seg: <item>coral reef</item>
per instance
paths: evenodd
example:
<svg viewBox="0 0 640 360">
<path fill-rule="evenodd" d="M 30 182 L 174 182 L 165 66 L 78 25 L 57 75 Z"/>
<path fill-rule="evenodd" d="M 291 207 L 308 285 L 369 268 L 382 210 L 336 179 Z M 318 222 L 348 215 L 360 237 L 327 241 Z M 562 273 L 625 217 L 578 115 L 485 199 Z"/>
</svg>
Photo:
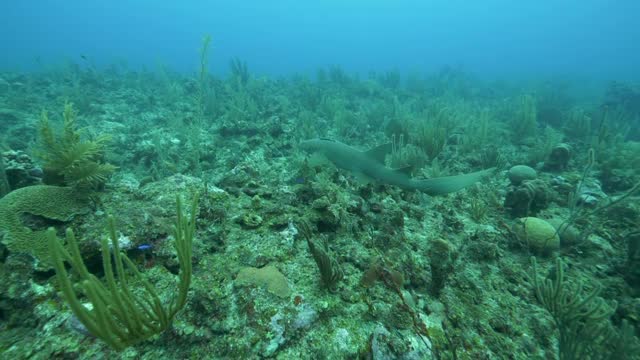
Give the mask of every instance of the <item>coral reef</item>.
<svg viewBox="0 0 640 360">
<path fill-rule="evenodd" d="M 250 72 L 254 68 L 240 59 L 232 60 L 227 78 L 209 71 L 210 37 L 203 38 L 196 77 L 164 68 L 141 72 L 118 64 L 106 71 L 77 64 L 37 73 L 2 72 L 0 84 L 0 147 L 9 189 L 0 181 L 0 215 L 0 352 L 3 358 L 222 359 L 290 358 L 523 359 L 571 358 L 568 348 L 616 359 L 631 358 L 638 345 L 639 243 L 640 148 L 634 128 L 636 87 L 623 83 L 580 96 L 554 80 L 539 84 L 514 81 L 499 85 L 451 67 L 425 76 L 392 71 L 358 77 L 337 66 L 319 69 L 316 78 L 297 76 L 273 79 Z M 349 144 L 350 153 L 365 153 L 387 169 L 372 180 L 357 163 L 305 154 L 302 142 L 316 137 Z M 181 223 L 194 218 L 190 253 L 176 247 L 175 196 L 191 198 L 200 193 L 198 209 L 180 210 Z M 389 180 L 387 176 L 421 182 L 436 178 L 441 188 L 457 190 L 435 196 Z M 452 187 L 452 177 L 492 168 L 496 170 L 461 187 Z M 39 116 L 43 109 L 59 109 L 68 98 L 63 112 Z M 55 265 L 50 262 L 49 239 L 56 255 Z"/>
</svg>

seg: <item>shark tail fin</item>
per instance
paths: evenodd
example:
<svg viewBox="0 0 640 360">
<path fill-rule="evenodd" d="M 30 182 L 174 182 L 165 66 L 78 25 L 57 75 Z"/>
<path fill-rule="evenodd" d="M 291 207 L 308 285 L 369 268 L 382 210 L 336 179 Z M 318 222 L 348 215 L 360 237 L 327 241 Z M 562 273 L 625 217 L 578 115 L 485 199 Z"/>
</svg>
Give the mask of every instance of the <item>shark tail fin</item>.
<svg viewBox="0 0 640 360">
<path fill-rule="evenodd" d="M 438 195 L 442 195 L 455 192 L 475 183 L 485 177 L 494 173 L 495 168 L 488 169 L 466 174 L 434 178 L 423 180 L 416 180 L 416 189 L 432 196 Z"/>
</svg>

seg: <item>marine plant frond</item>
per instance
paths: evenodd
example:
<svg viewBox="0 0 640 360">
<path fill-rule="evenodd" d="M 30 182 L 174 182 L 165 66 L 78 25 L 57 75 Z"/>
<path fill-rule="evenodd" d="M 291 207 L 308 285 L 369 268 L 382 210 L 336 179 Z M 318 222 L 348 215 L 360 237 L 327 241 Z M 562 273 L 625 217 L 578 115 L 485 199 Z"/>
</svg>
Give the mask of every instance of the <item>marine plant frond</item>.
<svg viewBox="0 0 640 360">
<path fill-rule="evenodd" d="M 36 154 L 44 161 L 45 174 L 48 178 L 53 179 L 56 185 L 78 185 L 82 186 L 89 185 L 95 186 L 105 181 L 116 168 L 115 166 L 101 162 L 107 144 L 110 139 L 109 135 L 102 135 L 90 140 L 82 140 L 81 131 L 76 128 L 76 114 L 71 103 L 66 103 L 64 108 L 62 130 L 58 134 L 53 128 L 45 110 L 42 114 L 39 126 L 39 149 Z"/>
<path fill-rule="evenodd" d="M 108 137 L 102 136 L 94 140 L 81 142 L 70 143 L 65 152 L 71 154 L 71 153 L 75 154 L 78 158 L 78 160 L 95 160 L 103 156 L 106 144 Z"/>
<path fill-rule="evenodd" d="M 77 166 L 78 164 L 87 162 L 92 160 L 99 152 L 97 145 L 92 142 L 85 142 L 83 143 L 76 143 L 62 149 L 58 149 L 48 160 L 46 164 L 47 168 L 60 172 L 64 172 L 67 167 Z"/>
<path fill-rule="evenodd" d="M 584 359 L 589 358 L 589 354 L 599 353 L 612 340 L 613 335 L 609 318 L 618 304 L 614 300 L 611 308 L 599 295 L 602 289 L 599 285 L 587 292 L 583 283 L 571 286 L 564 276 L 564 264 L 561 258 L 556 258 L 555 273 L 551 279 L 542 279 L 537 276 L 537 260 L 532 256 L 531 261 L 533 270 L 531 275 L 532 285 L 536 298 L 552 317 L 559 333 L 558 346 L 558 357 L 563 360 Z"/>
<path fill-rule="evenodd" d="M 45 160 L 47 155 L 54 152 L 57 152 L 59 147 L 54 131 L 49 120 L 47 111 L 43 110 L 41 114 L 40 120 L 38 126 L 39 144 L 40 148 L 38 152 L 38 155 Z"/>
<path fill-rule="evenodd" d="M 66 102 L 64 106 L 63 117 L 63 133 L 61 139 L 61 143 L 64 145 L 69 145 L 80 141 L 80 132 L 76 128 L 76 113 L 74 109 L 72 103 Z"/>
<path fill-rule="evenodd" d="M 190 216 L 183 208 L 179 196 L 176 201 L 177 217 L 172 232 L 179 265 L 179 281 L 176 295 L 167 303 L 163 300 L 154 286 L 138 269 L 136 265 L 120 250 L 114 219 L 110 216 L 107 227 L 109 241 L 105 237 L 101 241 L 101 248 L 104 280 L 100 279 L 88 271 L 78 245 L 78 240 L 71 229 L 66 230 L 67 247 L 60 241 L 52 228 L 48 230 L 47 237 L 51 258 L 56 272 L 58 286 L 64 298 L 76 317 L 91 334 L 105 342 L 114 349 L 119 351 L 136 344 L 164 331 L 170 326 L 175 315 L 185 306 L 192 276 L 192 244 L 195 233 L 198 202 L 198 194 L 192 197 Z M 69 263 L 78 280 L 74 283 L 64 262 Z M 84 306 L 81 297 L 91 303 L 91 307 Z M 139 284 L 138 288 L 134 290 L 134 284 Z"/>
<path fill-rule="evenodd" d="M 68 179 L 69 185 L 80 187 L 95 186 L 105 182 L 109 176 L 118 168 L 108 163 L 99 163 L 91 161 L 78 163 L 76 166 L 67 167 L 63 172 L 64 178 Z"/>
</svg>

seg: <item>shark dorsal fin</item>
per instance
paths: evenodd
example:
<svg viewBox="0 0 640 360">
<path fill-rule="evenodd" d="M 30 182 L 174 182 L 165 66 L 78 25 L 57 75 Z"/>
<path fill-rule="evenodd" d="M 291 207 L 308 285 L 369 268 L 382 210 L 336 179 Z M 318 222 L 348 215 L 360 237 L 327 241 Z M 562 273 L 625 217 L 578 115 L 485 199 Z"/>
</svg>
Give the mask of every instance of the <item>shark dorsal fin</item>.
<svg viewBox="0 0 640 360">
<path fill-rule="evenodd" d="M 392 143 L 386 143 L 373 148 L 365 152 L 365 153 L 368 157 L 377 161 L 382 164 L 386 163 L 385 162 L 386 155 L 390 154 L 392 150 Z"/>
<path fill-rule="evenodd" d="M 396 172 L 398 172 L 404 174 L 410 177 L 415 169 L 415 167 L 411 165 L 407 165 L 399 168 L 396 168 L 392 169 Z"/>
</svg>

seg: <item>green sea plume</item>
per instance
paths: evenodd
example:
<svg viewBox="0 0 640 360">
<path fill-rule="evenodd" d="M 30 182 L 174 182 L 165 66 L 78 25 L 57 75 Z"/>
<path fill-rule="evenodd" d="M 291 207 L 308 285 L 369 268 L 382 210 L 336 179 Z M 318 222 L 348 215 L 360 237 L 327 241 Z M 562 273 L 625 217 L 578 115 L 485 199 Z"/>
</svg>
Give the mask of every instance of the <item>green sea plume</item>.
<svg viewBox="0 0 640 360">
<path fill-rule="evenodd" d="M 155 288 L 140 272 L 135 264 L 124 254 L 120 252 L 114 219 L 110 217 L 108 223 L 108 231 L 111 244 L 111 249 L 106 238 L 101 239 L 102 259 L 105 278 L 105 283 L 89 272 L 81 256 L 76 237 L 71 229 L 66 230 L 67 247 L 58 239 L 53 228 L 47 234 L 51 256 L 57 276 L 58 283 L 63 296 L 78 319 L 92 335 L 102 340 L 114 349 L 119 351 L 162 332 L 169 327 L 174 317 L 185 305 L 191 281 L 192 269 L 192 243 L 195 232 L 198 197 L 194 196 L 191 205 L 191 214 L 188 218 L 182 209 L 180 198 L 177 198 L 177 218 L 173 230 L 178 261 L 180 266 L 179 275 L 178 294 L 167 304 L 163 304 Z M 74 284 L 69 277 L 63 261 L 69 262 L 80 281 Z M 92 306 L 88 307 L 81 302 L 78 292 L 84 294 Z M 130 285 L 134 283 L 141 284 L 142 288 L 134 290 Z"/>
<path fill-rule="evenodd" d="M 47 112 L 43 110 L 38 127 L 39 149 L 37 154 L 44 162 L 45 183 L 52 185 L 64 185 L 79 188 L 93 188 L 105 182 L 108 177 L 117 168 L 111 164 L 102 161 L 109 136 L 101 135 L 91 140 L 81 140 L 81 133 L 76 127 L 76 114 L 71 103 L 66 103 L 63 112 L 63 127 L 61 133 L 56 134 L 49 120 Z"/>
<path fill-rule="evenodd" d="M 551 315 L 559 331 L 558 356 L 560 360 L 587 359 L 590 354 L 594 354 L 613 339 L 614 335 L 611 329 L 609 319 L 617 305 L 614 301 L 612 309 L 599 295 L 602 289 L 597 286 L 588 292 L 584 290 L 584 284 L 580 283 L 575 286 L 569 285 L 564 276 L 564 265 L 561 258 L 556 258 L 554 279 L 539 279 L 537 273 L 537 263 L 535 257 L 531 257 L 531 262 L 533 268 L 531 278 L 536 297 L 540 303 Z"/>
</svg>

